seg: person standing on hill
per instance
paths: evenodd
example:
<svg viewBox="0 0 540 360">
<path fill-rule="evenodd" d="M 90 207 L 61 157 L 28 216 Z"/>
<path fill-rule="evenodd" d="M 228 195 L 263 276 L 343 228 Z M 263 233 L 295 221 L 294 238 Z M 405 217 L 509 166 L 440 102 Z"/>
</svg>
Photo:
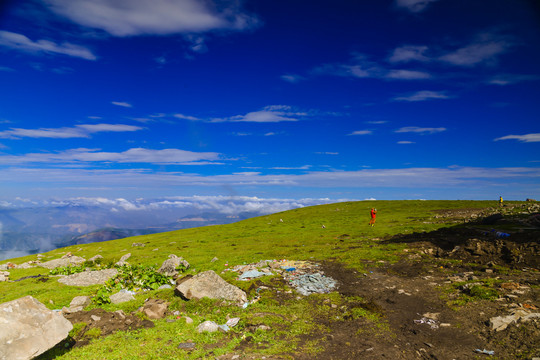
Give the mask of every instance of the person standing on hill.
<svg viewBox="0 0 540 360">
<path fill-rule="evenodd" d="M 503 200 L 502 196 L 500 196 L 499 201 L 499 206 L 502 207 L 503 205 Z"/>
<path fill-rule="evenodd" d="M 373 227 L 375 223 L 376 219 L 377 209 L 373 208 L 371 208 L 370 214 L 371 218 L 369 224 L 369 225 Z"/>
</svg>

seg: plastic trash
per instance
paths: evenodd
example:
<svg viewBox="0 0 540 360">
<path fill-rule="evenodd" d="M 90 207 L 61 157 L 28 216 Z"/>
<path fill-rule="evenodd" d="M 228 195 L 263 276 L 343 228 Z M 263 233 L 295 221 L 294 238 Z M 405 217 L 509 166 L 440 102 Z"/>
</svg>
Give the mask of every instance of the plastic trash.
<svg viewBox="0 0 540 360">
<path fill-rule="evenodd" d="M 489 355 L 492 356 L 494 355 L 494 351 L 490 350 L 482 349 L 484 350 L 476 349 L 475 350 L 476 352 Z"/>
<path fill-rule="evenodd" d="M 263 272 L 256 270 L 250 270 L 243 273 L 243 274 L 239 276 L 239 280 L 245 280 L 253 278 L 256 278 L 267 275 L 272 275 L 269 273 Z"/>
</svg>

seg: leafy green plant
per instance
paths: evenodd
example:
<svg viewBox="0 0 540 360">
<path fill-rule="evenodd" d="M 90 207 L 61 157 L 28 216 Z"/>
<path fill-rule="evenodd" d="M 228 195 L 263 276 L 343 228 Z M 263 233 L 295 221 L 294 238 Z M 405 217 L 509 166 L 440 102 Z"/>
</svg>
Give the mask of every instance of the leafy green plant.
<svg viewBox="0 0 540 360">
<path fill-rule="evenodd" d="M 77 273 L 83 272 L 86 268 L 83 263 L 83 265 L 77 266 L 70 266 L 58 267 L 54 269 L 50 270 L 49 274 L 52 275 L 71 275 Z"/>
</svg>

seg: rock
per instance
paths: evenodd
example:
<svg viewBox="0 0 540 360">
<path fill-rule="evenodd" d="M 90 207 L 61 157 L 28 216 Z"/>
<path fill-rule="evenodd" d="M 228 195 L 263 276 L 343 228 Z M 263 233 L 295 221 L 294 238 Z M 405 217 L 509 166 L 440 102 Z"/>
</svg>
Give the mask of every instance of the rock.
<svg viewBox="0 0 540 360">
<path fill-rule="evenodd" d="M 212 321 L 206 321 L 202 323 L 197 327 L 197 331 L 200 333 L 205 332 L 214 332 L 218 331 L 219 327 L 218 324 Z"/>
<path fill-rule="evenodd" d="M 88 271 L 74 274 L 58 279 L 59 282 L 69 286 L 88 286 L 100 284 L 103 284 L 113 276 L 117 275 L 118 271 L 115 269 L 104 269 L 106 270 L 94 271 Z"/>
<path fill-rule="evenodd" d="M 87 306 L 91 303 L 91 298 L 88 296 L 77 296 L 73 298 L 70 304 L 70 308 L 77 307 L 83 307 L 83 308 Z"/>
<path fill-rule="evenodd" d="M 175 276 L 179 274 L 177 268 L 182 265 L 185 269 L 189 269 L 190 265 L 186 260 L 173 254 L 171 254 L 168 259 L 164 261 L 160 268 L 159 267 L 158 272 L 167 276 Z"/>
<path fill-rule="evenodd" d="M 147 315 L 149 319 L 160 319 L 164 317 L 169 305 L 169 303 L 161 299 L 150 299 L 143 305 L 142 312 Z"/>
<path fill-rule="evenodd" d="M 121 266 L 128 264 L 127 261 L 131 256 L 131 253 L 128 253 L 121 257 L 119 261 L 116 264 L 116 265 Z"/>
<path fill-rule="evenodd" d="M 11 274 L 7 271 L 0 271 L 0 282 L 4 282 L 9 280 L 9 275 Z"/>
<path fill-rule="evenodd" d="M 122 290 L 117 293 L 110 296 L 109 298 L 113 304 L 117 304 L 130 301 L 135 300 L 135 298 L 131 292 L 124 290 Z"/>
<path fill-rule="evenodd" d="M 132 247 L 145 247 L 145 244 L 143 243 L 132 243 Z"/>
<path fill-rule="evenodd" d="M 8 264 L 0 264 L 0 271 L 4 270 L 8 270 Z"/>
<path fill-rule="evenodd" d="M 191 324 L 193 323 L 193 319 L 187 316 L 185 318 L 186 324 Z"/>
<path fill-rule="evenodd" d="M 228 283 L 212 270 L 210 270 L 198 274 L 195 276 L 179 284 L 176 288 L 177 293 L 186 299 L 200 299 L 204 297 L 207 297 L 215 299 L 222 299 L 232 301 L 238 304 L 242 304 L 247 302 L 247 298 L 246 293 L 237 287 Z"/>
<path fill-rule="evenodd" d="M 172 287 L 172 286 L 168 284 L 163 284 L 165 285 L 161 285 L 160 288 L 159 286 L 157 290 L 171 289 Z"/>
<path fill-rule="evenodd" d="M 213 258 L 212 258 L 210 262 L 212 263 L 217 261 L 220 260 L 216 257 L 215 257 Z"/>
<path fill-rule="evenodd" d="M 44 305 L 30 295 L 22 298 L 1 304 L 0 305 L 0 352 L 0 359 L 11 360 L 22 360 L 31 359 L 45 352 L 66 338 L 73 327 L 71 323 L 63 317 L 60 313 L 49 310 Z"/>
<path fill-rule="evenodd" d="M 193 350 L 196 346 L 196 343 L 187 342 L 185 343 L 181 343 L 176 347 L 179 349 L 189 350 Z"/>
<path fill-rule="evenodd" d="M 99 259 L 103 259 L 103 256 L 98 254 L 99 255 L 96 255 L 88 260 L 89 261 L 94 262 Z"/>
<path fill-rule="evenodd" d="M 38 265 L 40 266 L 49 269 L 53 269 L 58 267 L 62 267 L 75 265 L 79 265 L 85 262 L 86 261 L 84 258 L 76 256 L 73 256 L 69 257 L 51 260 L 40 264 Z"/>
</svg>

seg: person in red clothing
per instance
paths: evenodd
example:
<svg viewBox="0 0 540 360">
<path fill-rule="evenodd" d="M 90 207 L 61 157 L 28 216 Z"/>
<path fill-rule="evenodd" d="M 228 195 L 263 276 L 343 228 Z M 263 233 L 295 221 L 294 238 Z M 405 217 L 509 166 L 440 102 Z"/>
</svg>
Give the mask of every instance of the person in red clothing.
<svg viewBox="0 0 540 360">
<path fill-rule="evenodd" d="M 371 208 L 371 209 L 370 213 L 371 217 L 369 224 L 369 225 L 373 227 L 375 223 L 376 219 L 377 210 L 375 208 Z"/>
</svg>

